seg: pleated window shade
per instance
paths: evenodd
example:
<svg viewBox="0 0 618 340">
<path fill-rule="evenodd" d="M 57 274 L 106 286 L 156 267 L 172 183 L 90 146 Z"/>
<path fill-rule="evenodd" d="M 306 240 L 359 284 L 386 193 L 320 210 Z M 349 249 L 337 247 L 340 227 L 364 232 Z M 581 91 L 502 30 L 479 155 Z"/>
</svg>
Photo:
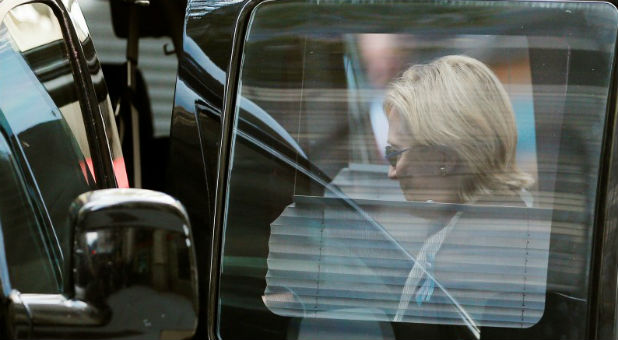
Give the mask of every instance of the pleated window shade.
<svg viewBox="0 0 618 340">
<path fill-rule="evenodd" d="M 296 196 L 293 203 L 271 225 L 264 303 L 272 312 L 282 316 L 358 320 L 395 321 L 418 323 L 460 325 L 466 324 L 465 314 L 478 326 L 526 328 L 538 322 L 544 312 L 552 210 L 516 207 L 448 205 L 443 204 L 357 200 L 351 204 L 342 199 L 335 198 Z M 459 212 L 460 218 L 446 237 L 434 260 L 424 269 L 436 279 L 432 281 L 426 273 L 412 290 L 419 293 L 424 286 L 434 287 L 432 291 L 425 289 L 424 300 L 419 301 L 414 293 L 405 310 L 401 310 L 402 291 L 419 252 L 430 236 L 440 231 L 445 225 L 423 217 L 423 212 L 445 209 Z"/>
</svg>

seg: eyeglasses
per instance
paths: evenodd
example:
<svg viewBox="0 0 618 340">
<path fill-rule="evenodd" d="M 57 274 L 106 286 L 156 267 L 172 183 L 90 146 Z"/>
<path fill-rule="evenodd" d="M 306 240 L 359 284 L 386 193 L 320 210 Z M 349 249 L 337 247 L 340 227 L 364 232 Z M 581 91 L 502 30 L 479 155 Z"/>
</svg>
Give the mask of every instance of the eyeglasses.
<svg viewBox="0 0 618 340">
<path fill-rule="evenodd" d="M 388 145 L 385 148 L 385 157 L 392 167 L 396 167 L 397 163 L 398 162 L 401 155 L 405 152 L 409 150 L 409 148 L 401 149 L 401 150 L 393 148 L 392 146 Z"/>
</svg>

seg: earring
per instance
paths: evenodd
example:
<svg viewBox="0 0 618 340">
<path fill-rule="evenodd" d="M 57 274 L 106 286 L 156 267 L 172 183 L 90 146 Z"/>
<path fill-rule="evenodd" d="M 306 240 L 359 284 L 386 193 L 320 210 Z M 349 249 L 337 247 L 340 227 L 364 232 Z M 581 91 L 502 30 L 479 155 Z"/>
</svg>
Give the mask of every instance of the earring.
<svg viewBox="0 0 618 340">
<path fill-rule="evenodd" d="M 440 173 L 442 177 L 443 175 L 443 177 L 447 175 L 447 170 L 445 166 L 441 166 L 440 169 Z"/>
</svg>

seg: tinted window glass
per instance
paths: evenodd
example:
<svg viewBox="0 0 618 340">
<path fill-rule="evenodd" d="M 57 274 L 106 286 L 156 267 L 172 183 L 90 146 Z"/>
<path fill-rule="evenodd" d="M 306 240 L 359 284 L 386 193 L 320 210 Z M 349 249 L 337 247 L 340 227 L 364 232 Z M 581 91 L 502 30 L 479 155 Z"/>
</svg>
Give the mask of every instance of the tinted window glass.
<svg viewBox="0 0 618 340">
<path fill-rule="evenodd" d="M 77 89 L 60 26 L 51 9 L 44 4 L 30 4 L 17 7 L 9 13 L 0 27 L 0 107 L 27 158 L 55 230 L 58 241 L 63 245 L 62 250 L 68 243 L 68 222 L 67 217 L 69 204 L 78 195 L 95 187 L 93 165 L 83 115 L 77 95 Z"/>
<path fill-rule="evenodd" d="M 455 3 L 353 4 L 292 1 L 262 3 L 253 12 L 244 45 L 239 85 L 219 293 L 219 334 L 224 338 L 268 337 L 273 338 L 460 338 L 477 337 L 580 338 L 584 336 L 588 293 L 588 274 L 598 171 L 618 19 L 615 7 L 605 3 L 474 2 Z"/>
<path fill-rule="evenodd" d="M 56 277 L 58 273 L 59 259 L 53 255 L 53 250 L 45 240 L 45 234 L 36 221 L 33 209 L 24 191 L 24 185 L 17 166 L 4 137 L 0 135 L 0 187 L 2 191 L 0 198 L 0 221 L 9 270 L 9 276 L 12 287 L 23 293 L 56 293 L 60 290 L 59 281 Z"/>
</svg>

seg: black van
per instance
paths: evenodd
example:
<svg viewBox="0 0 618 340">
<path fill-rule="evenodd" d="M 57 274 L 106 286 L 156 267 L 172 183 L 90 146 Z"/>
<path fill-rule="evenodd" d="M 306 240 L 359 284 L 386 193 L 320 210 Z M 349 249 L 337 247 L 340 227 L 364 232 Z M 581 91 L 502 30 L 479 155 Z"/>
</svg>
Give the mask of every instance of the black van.
<svg viewBox="0 0 618 340">
<path fill-rule="evenodd" d="M 76 2 L 47 1 L 25 5 L 15 0 L 0 1 L 0 70 L 0 112 L 8 193 L 18 193 L 0 213 L 5 255 L 0 260 L 6 337 L 112 338 L 116 337 L 329 339 L 334 338 L 392 339 L 399 338 L 615 338 L 617 284 L 615 179 L 616 51 L 618 11 L 613 3 L 597 1 L 450 1 L 198 0 L 185 2 L 159 1 L 110 1 L 116 34 L 127 39 L 127 65 L 116 67 L 102 65 L 111 98 Z M 471 82 L 441 82 L 444 91 L 424 96 L 424 121 L 391 109 L 393 86 L 418 71 L 426 82 L 404 87 L 408 94 L 436 79 L 421 74 L 444 58 L 471 60 L 489 74 L 505 104 L 500 111 L 471 97 L 450 95 L 471 86 Z M 169 141 L 152 139 L 148 103 L 136 68 L 139 37 L 171 35 L 179 64 Z M 478 190 L 446 201 L 438 188 L 451 181 L 463 164 L 481 179 L 503 174 L 505 169 L 481 164 L 481 155 L 492 153 L 505 165 L 526 175 L 526 190 L 517 191 L 517 199 L 496 199 L 496 192 Z M 165 194 L 133 190 L 87 191 L 128 185 L 161 190 L 179 199 L 187 210 Z M 451 131 L 463 131 L 486 142 L 471 148 L 466 139 Z M 483 113 L 484 120 L 443 119 L 451 110 L 465 118 Z M 493 114 L 508 117 L 505 123 L 483 128 Z M 409 117 L 404 129 L 396 129 L 394 117 Z M 405 173 L 400 167 L 410 161 L 418 172 Z M 16 223 L 24 223 L 31 232 L 25 236 Z M 392 137 L 403 135 L 410 143 L 400 143 Z M 503 151 L 490 150 L 489 145 L 501 145 Z"/>
<path fill-rule="evenodd" d="M 616 82 L 615 73 L 618 12 L 611 2 L 577 1 L 277 1 L 194 1 L 187 3 L 171 130 L 167 191 L 185 204 L 193 225 L 199 269 L 201 306 L 198 333 L 213 339 L 258 338 L 294 339 L 339 338 L 574 338 L 614 338 L 616 334 L 616 185 L 615 142 Z M 517 135 L 515 166 L 531 178 L 526 204 L 490 204 L 475 199 L 448 204 L 434 199 L 409 199 L 402 177 L 388 176 L 390 169 L 410 146 L 392 145 L 384 102 L 394 82 L 413 65 L 428 65 L 449 54 L 477 59 L 489 68 L 508 96 Z M 415 265 L 424 258 L 428 245 L 449 223 L 427 217 L 446 210 L 461 217 L 431 261 L 426 259 L 421 280 L 407 292 Z M 437 110 L 450 99 L 436 94 L 428 99 Z M 426 123 L 441 132 L 438 120 Z M 431 140 L 432 127 L 422 131 Z"/>
</svg>

